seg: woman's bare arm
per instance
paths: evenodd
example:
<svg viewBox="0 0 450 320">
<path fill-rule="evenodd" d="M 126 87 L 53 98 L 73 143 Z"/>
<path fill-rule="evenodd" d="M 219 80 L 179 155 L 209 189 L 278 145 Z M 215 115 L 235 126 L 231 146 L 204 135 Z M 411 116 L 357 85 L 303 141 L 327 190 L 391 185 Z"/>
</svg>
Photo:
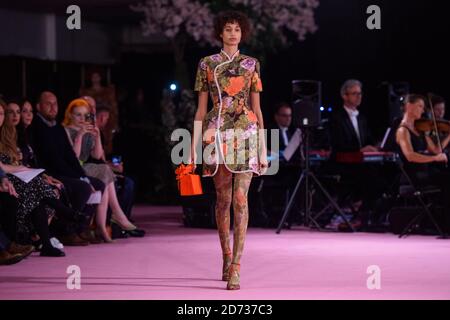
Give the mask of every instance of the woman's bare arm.
<svg viewBox="0 0 450 320">
<path fill-rule="evenodd" d="M 250 98 L 251 100 L 251 107 L 257 118 L 258 122 L 258 129 L 264 130 L 264 124 L 263 117 L 261 109 L 260 100 L 260 93 L 258 92 L 251 92 Z M 267 167 L 267 149 L 264 136 L 260 135 L 259 136 L 259 153 L 261 161 L 261 163 L 264 168 Z"/>
<path fill-rule="evenodd" d="M 434 154 L 438 154 L 443 152 L 442 151 L 440 147 L 436 144 L 434 142 L 431 138 L 431 137 L 426 135 L 425 137 L 427 144 L 427 149 L 430 153 Z M 444 147 L 442 143 L 443 149 Z"/>
<path fill-rule="evenodd" d="M 28 171 L 31 170 L 31 169 L 24 166 L 17 166 L 5 164 L 4 165 L 1 161 L 0 164 L 0 169 L 2 169 L 5 173 L 9 173 L 10 174 L 24 171 Z"/>
<path fill-rule="evenodd" d="M 396 134 L 396 139 L 404 155 L 409 162 L 418 163 L 429 163 L 437 161 L 442 161 L 440 154 L 431 156 L 425 155 L 420 154 L 414 151 L 411 142 L 410 134 L 407 129 L 402 127 L 403 128 L 399 128 Z"/>
</svg>

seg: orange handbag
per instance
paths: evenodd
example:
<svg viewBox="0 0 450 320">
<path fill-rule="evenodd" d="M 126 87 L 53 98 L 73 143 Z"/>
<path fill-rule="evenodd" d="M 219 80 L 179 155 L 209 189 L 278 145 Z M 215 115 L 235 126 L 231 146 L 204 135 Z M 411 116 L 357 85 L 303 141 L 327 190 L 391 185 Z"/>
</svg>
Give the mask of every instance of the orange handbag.
<svg viewBox="0 0 450 320">
<path fill-rule="evenodd" d="M 179 191 L 181 196 L 190 196 L 199 195 L 203 194 L 200 176 L 193 173 L 194 171 L 194 166 L 191 164 L 187 165 L 181 164 L 175 171 L 178 184 Z"/>
</svg>

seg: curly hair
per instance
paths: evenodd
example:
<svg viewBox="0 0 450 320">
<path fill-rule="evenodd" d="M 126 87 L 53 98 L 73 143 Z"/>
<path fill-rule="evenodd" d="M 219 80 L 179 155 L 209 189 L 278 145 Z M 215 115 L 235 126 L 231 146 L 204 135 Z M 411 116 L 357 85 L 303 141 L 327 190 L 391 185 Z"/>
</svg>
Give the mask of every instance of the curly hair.
<svg viewBox="0 0 450 320">
<path fill-rule="evenodd" d="M 250 36 L 251 30 L 250 22 L 247 16 L 243 13 L 239 11 L 235 11 L 229 10 L 231 11 L 225 11 L 220 13 L 215 17 L 214 22 L 214 36 L 218 41 L 222 41 L 222 38 L 220 36 L 223 32 L 224 28 L 227 23 L 237 23 L 240 27 L 242 35 L 241 41 L 244 42 L 248 40 Z"/>
</svg>

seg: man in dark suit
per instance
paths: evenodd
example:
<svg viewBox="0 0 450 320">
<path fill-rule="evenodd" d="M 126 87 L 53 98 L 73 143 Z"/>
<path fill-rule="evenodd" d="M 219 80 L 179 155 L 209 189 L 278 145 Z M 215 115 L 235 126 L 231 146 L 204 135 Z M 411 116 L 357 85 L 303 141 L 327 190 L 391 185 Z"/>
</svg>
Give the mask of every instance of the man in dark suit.
<svg viewBox="0 0 450 320">
<path fill-rule="evenodd" d="M 276 110 L 274 115 L 274 119 L 275 123 L 269 128 L 279 130 L 279 139 L 278 143 L 279 147 L 278 153 L 280 158 L 280 164 L 282 165 L 287 162 L 293 163 L 297 163 L 300 161 L 299 150 L 297 149 L 292 158 L 288 162 L 284 157 L 283 153 L 286 149 L 289 143 L 295 134 L 300 134 L 300 129 L 296 128 L 292 125 L 292 108 L 288 103 L 282 102 L 276 106 Z M 276 153 L 276 150 L 271 150 L 270 138 L 268 144 L 268 149 L 271 151 Z"/>
<path fill-rule="evenodd" d="M 265 197 L 264 202 L 265 211 L 269 214 L 267 225 L 274 227 L 278 225 L 282 213 L 286 204 L 286 199 L 289 194 L 288 189 L 291 193 L 301 173 L 301 156 L 298 148 L 289 160 L 284 158 L 284 152 L 293 138 L 295 134 L 301 135 L 300 129 L 296 128 L 292 125 L 292 108 L 287 102 L 281 102 L 276 105 L 273 121 L 273 124 L 269 126 L 267 145 L 269 155 L 279 157 L 279 169 L 275 176 L 264 176 L 264 191 L 271 195 L 270 199 Z M 298 212 L 299 208 L 297 206 L 296 211 L 292 210 L 286 225 L 290 226 L 300 216 Z M 271 144 L 271 130 L 278 130 L 278 148 Z"/>
<path fill-rule="evenodd" d="M 105 188 L 104 183 L 97 178 L 87 177 L 74 152 L 65 130 L 56 120 L 58 112 L 58 104 L 57 97 L 51 92 L 46 91 L 41 94 L 36 106 L 37 112 L 36 116 L 30 126 L 31 130 L 31 143 L 37 159 L 39 166 L 46 169 L 51 175 L 62 181 L 69 197 L 72 206 L 75 211 L 86 213 L 86 204 L 92 192 L 96 190 L 103 192 Z M 96 243 L 97 241 L 88 234 L 88 225 L 79 226 L 77 232 L 80 233 L 81 238 L 75 234 L 71 234 L 67 239 L 61 239 L 65 245 L 85 245 L 89 242 Z"/>
<path fill-rule="evenodd" d="M 335 172 L 339 174 L 343 183 L 347 188 L 339 188 L 341 191 L 345 189 L 345 193 L 350 193 L 353 201 L 352 204 L 354 210 L 358 211 L 355 227 L 357 227 L 361 224 L 360 220 L 367 216 L 368 212 L 372 210 L 382 184 L 374 173 L 374 169 L 368 165 L 364 164 L 361 157 L 363 152 L 373 152 L 380 151 L 374 145 L 374 141 L 370 132 L 367 119 L 358 110 L 362 100 L 362 85 L 360 81 L 356 80 L 348 80 L 341 86 L 341 96 L 343 100 L 343 107 L 336 110 L 332 116 L 330 122 L 330 127 L 331 159 Z M 361 163 L 352 163 L 357 161 L 361 159 Z"/>
<path fill-rule="evenodd" d="M 370 133 L 367 120 L 358 110 L 362 100 L 362 84 L 357 80 L 347 80 L 343 85 L 341 89 L 341 96 L 343 100 L 343 107 L 335 110 L 330 122 L 330 139 L 333 157 L 335 157 L 337 153 L 346 152 L 368 152 L 379 151 L 376 147 L 373 146 L 374 142 Z"/>
</svg>

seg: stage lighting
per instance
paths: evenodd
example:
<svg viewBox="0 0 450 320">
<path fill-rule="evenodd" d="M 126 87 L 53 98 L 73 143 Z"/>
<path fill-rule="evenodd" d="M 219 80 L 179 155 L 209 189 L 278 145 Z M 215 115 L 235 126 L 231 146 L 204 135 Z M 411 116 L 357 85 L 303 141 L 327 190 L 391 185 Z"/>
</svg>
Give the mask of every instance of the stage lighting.
<svg viewBox="0 0 450 320">
<path fill-rule="evenodd" d="M 326 109 L 322 106 L 320 108 L 321 113 L 322 112 Z"/>
<path fill-rule="evenodd" d="M 176 84 L 172 83 L 170 86 L 170 89 L 173 91 L 175 91 L 177 88 Z"/>
</svg>

